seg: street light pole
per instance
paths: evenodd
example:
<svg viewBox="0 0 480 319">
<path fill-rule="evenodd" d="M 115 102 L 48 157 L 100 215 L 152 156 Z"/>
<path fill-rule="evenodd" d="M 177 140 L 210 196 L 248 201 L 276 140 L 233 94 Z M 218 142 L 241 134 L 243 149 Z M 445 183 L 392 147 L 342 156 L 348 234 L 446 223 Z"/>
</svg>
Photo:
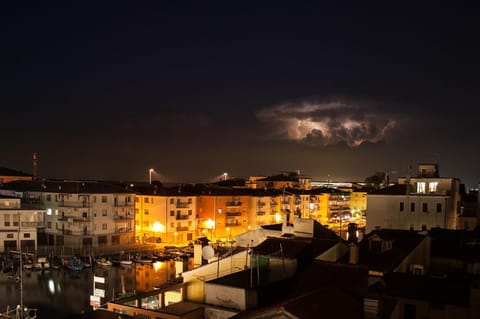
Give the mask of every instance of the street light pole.
<svg viewBox="0 0 480 319">
<path fill-rule="evenodd" d="M 149 184 L 153 183 L 152 182 L 152 172 L 154 172 L 154 170 L 155 169 L 151 168 L 149 170 Z"/>
</svg>

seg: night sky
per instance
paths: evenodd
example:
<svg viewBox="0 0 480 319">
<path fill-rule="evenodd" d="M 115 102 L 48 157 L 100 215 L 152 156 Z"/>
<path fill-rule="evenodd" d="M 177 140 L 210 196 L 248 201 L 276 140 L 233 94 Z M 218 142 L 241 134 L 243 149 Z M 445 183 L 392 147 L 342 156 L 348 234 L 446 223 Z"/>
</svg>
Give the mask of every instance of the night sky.
<svg viewBox="0 0 480 319">
<path fill-rule="evenodd" d="M 231 177 L 246 178 L 251 175 L 273 175 L 283 171 L 298 170 L 316 180 L 362 180 L 378 171 L 389 172 L 393 178 L 407 175 L 408 166 L 426 162 L 438 162 L 441 176 L 457 177 L 468 186 L 476 186 L 480 179 L 478 123 L 480 119 L 479 95 L 480 71 L 479 10 L 452 2 L 448 5 L 398 2 L 357 2 L 356 6 L 340 1 L 318 1 L 317 6 L 277 1 L 275 6 L 248 6 L 246 2 L 223 1 L 223 6 L 197 0 L 195 7 L 187 2 L 171 1 L 185 6 L 168 6 L 165 1 L 66 1 L 51 5 L 47 2 L 10 1 L 1 4 L 0 96 L 1 136 L 0 165 L 32 173 L 31 154 L 37 152 L 39 159 L 38 173 L 41 177 L 76 179 L 147 180 L 150 166 L 157 171 L 152 178 L 165 182 L 205 182 L 217 180 L 224 171 Z"/>
</svg>

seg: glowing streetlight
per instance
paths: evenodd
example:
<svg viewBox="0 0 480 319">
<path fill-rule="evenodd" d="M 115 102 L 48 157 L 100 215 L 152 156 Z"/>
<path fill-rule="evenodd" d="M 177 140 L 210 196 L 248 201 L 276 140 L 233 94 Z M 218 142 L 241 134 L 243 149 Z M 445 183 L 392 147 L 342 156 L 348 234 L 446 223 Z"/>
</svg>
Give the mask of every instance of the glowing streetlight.
<svg viewBox="0 0 480 319">
<path fill-rule="evenodd" d="M 223 173 L 224 179 L 224 181 L 228 181 L 227 180 L 228 173 L 224 172 L 226 173 Z"/>
<path fill-rule="evenodd" d="M 154 171 L 153 167 L 152 169 L 151 167 L 149 170 L 149 184 L 153 183 L 152 182 L 152 174 Z"/>
</svg>

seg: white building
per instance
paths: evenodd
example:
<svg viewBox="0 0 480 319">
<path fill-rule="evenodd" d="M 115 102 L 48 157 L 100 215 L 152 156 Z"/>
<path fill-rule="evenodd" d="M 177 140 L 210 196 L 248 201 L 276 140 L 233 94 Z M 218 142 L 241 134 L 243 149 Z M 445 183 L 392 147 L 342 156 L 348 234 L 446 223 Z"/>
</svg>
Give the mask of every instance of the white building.
<svg viewBox="0 0 480 319">
<path fill-rule="evenodd" d="M 460 181 L 456 178 L 439 177 L 438 164 L 418 164 L 418 175 L 414 177 L 399 178 L 398 184 L 388 187 L 367 195 L 367 203 L 366 234 L 377 228 L 425 230 L 435 227 L 451 229 L 457 229 L 457 218 L 461 211 L 460 202 Z"/>
<path fill-rule="evenodd" d="M 108 183 L 92 181 L 69 181 L 43 180 L 41 181 L 17 181 L 5 184 L 0 189 L 0 193 L 21 198 L 22 206 L 45 210 L 45 244 L 75 248 L 87 248 L 120 244 L 133 243 L 134 239 L 134 193 L 118 185 Z"/>
<path fill-rule="evenodd" d="M 0 196 L 0 253 L 8 253 L 11 251 L 19 251 L 20 249 L 24 252 L 35 252 L 37 248 L 37 229 L 44 227 L 43 218 L 45 211 L 43 210 L 31 210 L 22 208 L 20 198 L 5 196 Z"/>
</svg>

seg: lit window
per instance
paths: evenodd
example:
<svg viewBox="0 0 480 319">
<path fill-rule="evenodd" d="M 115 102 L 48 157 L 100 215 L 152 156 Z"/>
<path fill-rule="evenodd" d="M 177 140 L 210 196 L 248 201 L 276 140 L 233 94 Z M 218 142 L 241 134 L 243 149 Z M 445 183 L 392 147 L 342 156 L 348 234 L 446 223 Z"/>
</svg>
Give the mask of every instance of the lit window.
<svg viewBox="0 0 480 319">
<path fill-rule="evenodd" d="M 438 190 L 438 182 L 430 182 L 429 185 L 429 192 L 434 193 L 432 192 L 437 192 Z"/>
<path fill-rule="evenodd" d="M 52 215 L 52 210 L 53 209 L 49 208 L 47 210 L 47 215 Z"/>
<path fill-rule="evenodd" d="M 417 193 L 425 193 L 425 191 L 426 183 L 424 182 L 418 182 L 417 185 Z"/>
</svg>

